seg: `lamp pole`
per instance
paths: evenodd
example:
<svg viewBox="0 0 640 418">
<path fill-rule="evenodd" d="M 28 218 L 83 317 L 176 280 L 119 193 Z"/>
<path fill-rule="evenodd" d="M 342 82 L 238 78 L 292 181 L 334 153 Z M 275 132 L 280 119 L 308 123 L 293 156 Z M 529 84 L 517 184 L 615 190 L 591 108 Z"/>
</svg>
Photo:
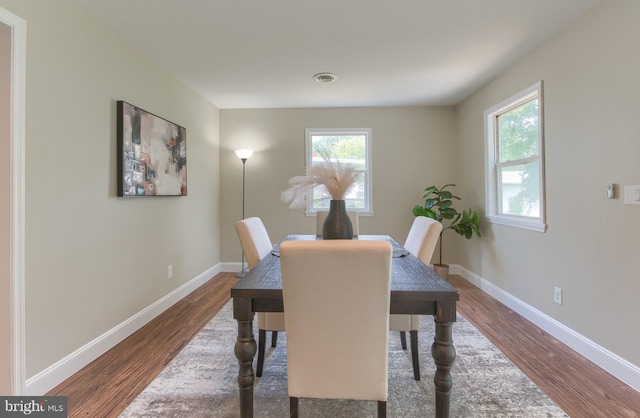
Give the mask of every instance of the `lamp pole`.
<svg viewBox="0 0 640 418">
<path fill-rule="evenodd" d="M 245 219 L 245 195 L 246 161 L 250 158 L 254 151 L 247 149 L 241 149 L 235 151 L 236 156 L 241 160 L 243 165 L 242 186 L 242 219 Z M 244 250 L 242 251 L 241 266 L 241 270 L 235 274 L 235 277 L 241 278 L 246 275 L 244 259 Z"/>
</svg>

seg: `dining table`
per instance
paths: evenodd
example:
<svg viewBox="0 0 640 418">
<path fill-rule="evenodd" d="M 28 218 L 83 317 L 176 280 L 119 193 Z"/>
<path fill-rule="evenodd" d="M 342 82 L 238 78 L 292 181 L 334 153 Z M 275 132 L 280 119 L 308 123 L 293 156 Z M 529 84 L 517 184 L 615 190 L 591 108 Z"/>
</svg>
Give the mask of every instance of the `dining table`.
<svg viewBox="0 0 640 418">
<path fill-rule="evenodd" d="M 435 392 L 435 416 L 439 418 L 449 417 L 452 383 L 451 372 L 456 356 L 452 338 L 452 327 L 456 319 L 456 304 L 459 299 L 459 294 L 456 288 L 437 274 L 428 266 L 407 251 L 389 235 L 361 235 L 353 239 L 366 240 L 382 240 L 392 243 L 393 251 L 390 296 L 390 314 L 431 315 L 435 322 L 435 333 L 431 351 L 436 367 L 434 378 Z M 240 414 L 242 418 L 253 417 L 253 389 L 255 378 L 253 362 L 257 349 L 253 331 L 253 321 L 255 312 L 284 312 L 279 252 L 277 245 L 272 252 L 266 256 L 231 289 L 231 296 L 233 300 L 233 315 L 238 324 L 238 335 L 234 348 L 234 352 L 239 364 L 238 381 L 240 401 Z M 312 235 L 288 235 L 285 240 L 310 240 L 323 239 Z M 328 310 L 332 301 L 326 300 Z M 425 404 L 425 416 L 429 407 Z"/>
</svg>

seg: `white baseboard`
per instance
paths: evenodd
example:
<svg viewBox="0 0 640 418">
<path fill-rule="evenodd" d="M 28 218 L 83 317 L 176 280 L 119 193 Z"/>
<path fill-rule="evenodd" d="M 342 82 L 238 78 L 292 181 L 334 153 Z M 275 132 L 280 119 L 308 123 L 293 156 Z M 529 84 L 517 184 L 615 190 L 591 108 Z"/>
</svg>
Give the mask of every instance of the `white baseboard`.
<svg viewBox="0 0 640 418">
<path fill-rule="evenodd" d="M 221 272 L 238 272 L 242 269 L 241 265 L 242 266 L 241 262 L 221 262 L 220 265 Z M 246 267 L 246 262 L 245 265 Z"/>
<path fill-rule="evenodd" d="M 512 295 L 478 275 L 459 265 L 450 265 L 450 274 L 457 274 L 513 310 L 537 326 L 550 334 L 577 352 L 640 393 L 640 368 L 594 342 Z"/>
<path fill-rule="evenodd" d="M 25 395 L 36 396 L 43 395 L 126 338 L 203 284 L 208 280 L 220 272 L 220 263 L 203 272 L 188 282 L 110 330 L 33 376 L 27 379 L 25 387 Z"/>
</svg>

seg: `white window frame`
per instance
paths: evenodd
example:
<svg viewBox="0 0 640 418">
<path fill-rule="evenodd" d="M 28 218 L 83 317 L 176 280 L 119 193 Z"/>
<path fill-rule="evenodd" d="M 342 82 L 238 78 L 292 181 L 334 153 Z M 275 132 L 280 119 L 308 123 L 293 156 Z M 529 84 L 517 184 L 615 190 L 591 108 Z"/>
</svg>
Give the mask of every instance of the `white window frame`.
<svg viewBox="0 0 640 418">
<path fill-rule="evenodd" d="M 372 132 L 371 128 L 306 128 L 305 131 L 306 144 L 305 149 L 306 167 L 310 167 L 312 163 L 312 135 L 364 135 L 366 138 L 366 159 L 365 182 L 365 209 L 347 209 L 350 211 L 357 211 L 360 216 L 366 216 L 373 215 L 372 182 L 372 160 L 371 156 L 372 142 Z M 307 202 L 306 216 L 315 216 L 317 211 L 313 207 L 313 198 L 310 192 Z"/>
<path fill-rule="evenodd" d="M 486 187 L 486 218 L 488 222 L 496 224 L 520 228 L 540 232 L 547 231 L 545 198 L 544 143 L 544 116 L 543 82 L 539 81 L 533 85 L 490 108 L 484 112 L 486 157 L 485 183 Z M 540 216 L 536 218 L 499 213 L 499 204 L 500 194 L 498 176 L 499 167 L 498 162 L 499 143 L 498 136 L 497 120 L 498 116 L 518 107 L 536 97 L 538 98 L 538 121 L 539 125 L 538 152 L 537 156 L 521 160 L 519 162 L 537 162 L 539 171 L 539 189 L 540 193 L 539 208 Z"/>
</svg>

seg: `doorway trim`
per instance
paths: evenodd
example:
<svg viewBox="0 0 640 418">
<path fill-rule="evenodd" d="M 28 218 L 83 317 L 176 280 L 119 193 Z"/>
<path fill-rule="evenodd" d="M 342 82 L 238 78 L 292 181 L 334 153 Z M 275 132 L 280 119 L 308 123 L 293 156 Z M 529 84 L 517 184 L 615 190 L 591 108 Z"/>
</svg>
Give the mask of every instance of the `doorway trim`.
<svg viewBox="0 0 640 418">
<path fill-rule="evenodd" d="M 25 360 L 25 137 L 26 127 L 25 123 L 26 79 L 26 21 L 4 9 L 0 7 L 0 22 L 11 28 L 11 96 L 10 113 L 11 181 L 11 251 L 10 259 L 11 267 L 10 287 L 11 291 L 11 328 L 12 395 L 23 395 L 25 390 L 26 373 Z"/>
</svg>

